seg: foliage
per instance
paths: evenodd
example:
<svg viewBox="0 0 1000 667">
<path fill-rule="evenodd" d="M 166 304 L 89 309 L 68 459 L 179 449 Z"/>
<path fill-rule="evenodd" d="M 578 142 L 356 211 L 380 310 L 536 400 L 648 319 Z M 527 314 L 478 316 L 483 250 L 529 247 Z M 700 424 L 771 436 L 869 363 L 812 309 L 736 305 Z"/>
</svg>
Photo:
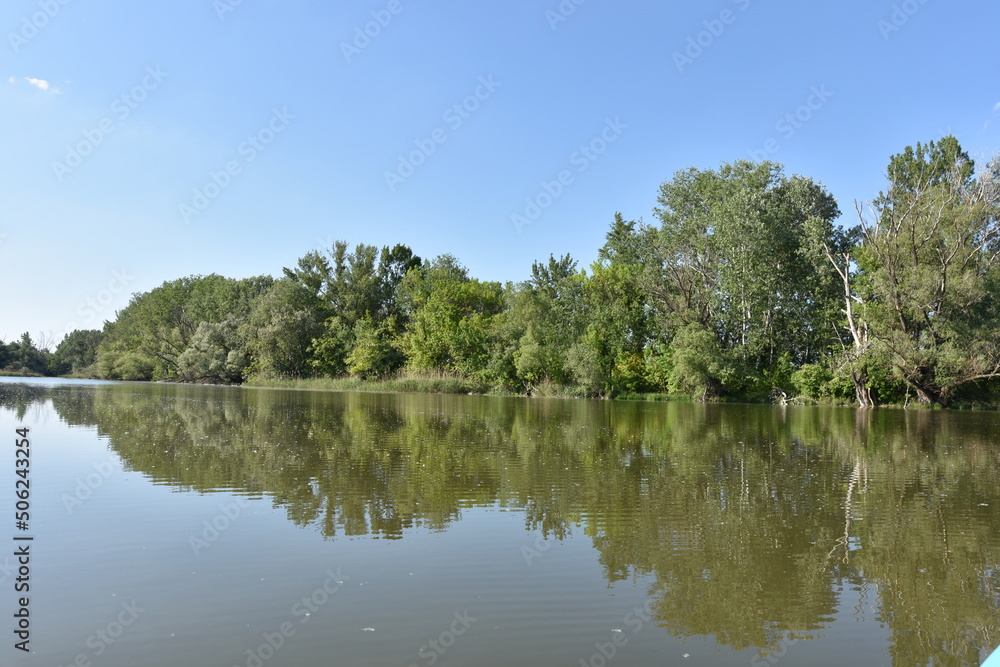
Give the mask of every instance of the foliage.
<svg viewBox="0 0 1000 667">
<path fill-rule="evenodd" d="M 0 370 L 10 373 L 33 375 L 44 375 L 49 374 L 51 361 L 49 352 L 36 346 L 29 333 L 24 331 L 19 340 L 6 344 L 0 341 Z"/>
<path fill-rule="evenodd" d="M 241 382 L 248 362 L 245 351 L 237 333 L 237 323 L 231 319 L 219 323 L 201 322 L 192 338 L 189 347 L 178 357 L 178 371 L 179 379 L 186 382 L 221 384 Z"/>
<path fill-rule="evenodd" d="M 490 358 L 489 344 L 497 316 L 504 310 L 505 300 L 502 286 L 495 282 L 483 282 L 468 278 L 468 272 L 449 256 L 443 256 L 408 273 L 402 284 L 409 306 L 409 329 L 402 339 L 401 344 L 410 368 L 417 370 L 440 370 L 472 375 L 486 366 Z"/>
<path fill-rule="evenodd" d="M 994 160 L 981 173 L 953 137 L 908 148 L 890 159 L 888 186 L 853 228 L 838 227 L 839 205 L 821 183 L 801 175 L 787 175 L 778 163 L 737 161 L 716 169 L 683 169 L 660 186 L 653 226 L 615 214 L 596 259 L 584 270 L 569 254 L 534 262 L 527 281 L 503 284 L 475 279 L 457 258 L 446 254 L 424 262 L 403 244 L 382 247 L 338 241 L 329 248 L 305 253 L 278 281 L 266 276 L 235 280 L 216 275 L 182 277 L 135 297 L 102 332 L 72 332 L 51 356 L 26 338 L 0 347 L 0 368 L 15 372 L 93 372 L 105 378 L 239 383 L 249 374 L 258 382 L 313 377 L 365 383 L 393 381 L 400 374 L 443 374 L 491 391 L 607 397 L 656 393 L 706 400 L 763 399 L 790 391 L 814 399 L 856 400 L 861 406 L 909 402 L 973 405 L 995 395 L 1000 372 L 1000 248 L 1000 162 Z"/>
<path fill-rule="evenodd" d="M 287 278 L 278 279 L 266 292 L 255 299 L 246 326 L 246 337 L 251 358 L 250 371 L 270 377 L 301 377 L 310 373 L 308 349 L 313 340 L 321 335 L 322 326 L 317 319 L 319 308 L 318 299 L 302 284 Z"/>
<path fill-rule="evenodd" d="M 76 330 L 66 335 L 53 354 L 49 363 L 49 369 L 52 374 L 59 375 L 70 373 L 81 373 L 93 366 L 96 361 L 98 348 L 103 338 L 103 333 L 99 330 Z"/>
<path fill-rule="evenodd" d="M 402 367 L 405 359 L 398 345 L 399 333 L 395 318 L 391 316 L 382 322 L 378 323 L 368 316 L 355 324 L 353 349 L 346 358 L 347 369 L 350 373 L 363 379 L 369 379 L 388 376 Z"/>
<path fill-rule="evenodd" d="M 800 176 L 785 177 L 779 164 L 740 161 L 722 166 L 718 171 L 686 170 L 661 186 L 658 213 L 662 227 L 640 229 L 647 254 L 645 286 L 653 299 L 668 337 L 694 323 L 716 335 L 720 348 L 731 351 L 750 372 L 762 372 L 774 366 L 783 352 L 790 353 L 795 364 L 814 362 L 827 343 L 826 319 L 835 296 L 830 268 L 813 250 L 816 234 L 832 233 L 832 221 L 840 215 L 834 199 L 820 184 Z"/>
<path fill-rule="evenodd" d="M 728 363 L 715 335 L 700 324 L 692 323 L 680 330 L 674 337 L 672 345 L 672 366 L 667 378 L 669 388 L 672 393 L 691 396 L 702 400 L 720 395 L 728 372 Z"/>
<path fill-rule="evenodd" d="M 909 148 L 889 161 L 889 188 L 870 205 L 870 217 L 862 219 L 862 242 L 856 254 L 862 276 L 857 289 L 864 303 L 862 314 L 874 340 L 874 346 L 894 376 L 915 391 L 920 402 L 947 405 L 955 391 L 964 384 L 1000 376 L 1000 254 L 1000 163 L 994 161 L 982 174 L 975 174 L 975 164 L 952 137 Z"/>
<path fill-rule="evenodd" d="M 214 274 L 207 276 L 192 276 L 165 283 L 149 292 L 135 295 L 126 308 L 119 312 L 115 321 L 106 325 L 103 339 L 98 350 L 99 371 L 106 379 L 177 379 L 181 376 L 180 358 L 194 342 L 194 336 L 203 323 L 218 324 L 228 320 L 243 322 L 249 319 L 254 300 L 269 289 L 274 281 L 267 276 L 236 280 Z M 127 367 L 130 373 L 142 371 L 141 377 L 125 377 L 117 372 L 123 356 L 138 356 Z"/>
<path fill-rule="evenodd" d="M 813 364 L 805 364 L 791 375 L 791 383 L 798 395 L 814 399 L 818 399 L 824 396 L 830 383 L 833 379 L 832 373 L 821 365 Z"/>
</svg>

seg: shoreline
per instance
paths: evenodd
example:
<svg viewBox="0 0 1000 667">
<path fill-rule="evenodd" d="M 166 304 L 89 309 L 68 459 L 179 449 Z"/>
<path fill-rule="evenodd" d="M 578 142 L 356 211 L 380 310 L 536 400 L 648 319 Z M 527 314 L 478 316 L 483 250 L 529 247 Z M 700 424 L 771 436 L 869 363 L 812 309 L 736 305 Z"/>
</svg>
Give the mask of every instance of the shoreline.
<svg viewBox="0 0 1000 667">
<path fill-rule="evenodd" d="M 95 380 L 108 382 L 166 384 L 189 386 L 203 386 L 314 391 L 415 394 L 465 395 L 504 398 L 554 398 L 628 402 L 667 403 L 671 402 L 690 403 L 697 402 L 720 405 L 770 405 L 782 407 L 839 407 L 861 409 L 856 403 L 833 399 L 816 399 L 800 396 L 791 398 L 784 402 L 744 396 L 719 397 L 702 401 L 686 396 L 653 392 L 641 393 L 626 393 L 616 396 L 590 396 L 578 388 L 544 384 L 530 392 L 518 392 L 494 388 L 471 379 L 441 374 L 417 375 L 383 379 L 364 379 L 353 377 L 321 378 L 271 379 L 252 377 L 240 384 L 226 384 L 191 382 L 172 380 L 146 381 L 112 380 L 80 375 L 49 376 L 8 372 L 0 372 L 0 377 L 39 379 Z M 953 405 L 948 407 L 911 402 L 905 403 L 889 403 L 877 405 L 874 409 L 963 412 L 974 411 L 1000 412 L 1000 406 L 982 403 Z"/>
</svg>

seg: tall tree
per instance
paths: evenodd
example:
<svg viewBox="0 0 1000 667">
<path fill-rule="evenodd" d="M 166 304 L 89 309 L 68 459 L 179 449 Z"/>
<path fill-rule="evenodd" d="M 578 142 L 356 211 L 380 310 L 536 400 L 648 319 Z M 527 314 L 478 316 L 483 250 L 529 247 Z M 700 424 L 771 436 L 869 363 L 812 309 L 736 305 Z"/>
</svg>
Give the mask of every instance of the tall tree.
<svg viewBox="0 0 1000 667">
<path fill-rule="evenodd" d="M 647 295 L 641 285 L 642 265 L 640 239 L 635 221 L 627 221 L 618 212 L 606 236 L 606 244 L 599 250 L 598 259 L 591 267 L 591 276 L 583 283 L 586 306 L 585 333 L 567 355 L 567 363 L 576 375 L 576 381 L 594 393 L 613 395 L 617 393 L 643 391 L 646 387 L 645 357 L 648 345 L 653 340 L 652 317 Z"/>
<path fill-rule="evenodd" d="M 567 384 L 573 381 L 573 375 L 567 364 L 567 355 L 571 347 L 576 343 L 586 327 L 586 303 L 584 289 L 584 277 L 577 269 L 577 262 L 568 254 L 558 258 L 551 256 L 547 262 L 533 262 L 531 278 L 520 286 L 514 300 L 512 318 L 520 323 L 523 328 L 515 361 L 518 375 L 529 386 L 546 379 L 559 384 Z"/>
<path fill-rule="evenodd" d="M 323 304 L 321 318 L 325 331 L 314 339 L 311 347 L 313 367 L 322 374 L 337 375 L 348 371 L 347 359 L 355 345 L 355 330 L 359 322 L 370 319 L 375 331 L 387 318 L 400 316 L 400 306 L 397 302 L 397 289 L 408 271 L 422 262 L 406 245 L 379 248 L 360 243 L 350 252 L 346 241 L 337 241 L 325 254 L 313 251 L 300 258 L 296 267 L 284 269 L 285 276 L 307 288 Z"/>
<path fill-rule="evenodd" d="M 978 176 L 973 161 L 952 136 L 925 144 L 920 143 L 891 158 L 888 170 L 889 186 L 868 207 L 867 214 L 859 207 L 862 240 L 856 255 L 863 276 L 857 288 L 864 303 L 862 312 L 875 347 L 895 375 L 914 391 L 921 402 L 948 405 L 959 388 L 966 384 L 1000 377 L 1000 204 L 1000 160 L 996 159 Z"/>
<path fill-rule="evenodd" d="M 840 212 L 834 199 L 821 184 L 800 176 L 785 177 L 780 164 L 739 161 L 708 172 L 695 169 L 679 172 L 661 187 L 657 211 L 662 227 L 643 229 L 647 256 L 644 280 L 669 338 L 695 324 L 698 331 L 713 332 L 721 348 L 741 370 L 731 375 L 729 390 L 752 392 L 786 380 L 793 366 L 817 359 L 831 336 L 827 320 L 835 293 L 831 288 L 831 267 L 812 251 L 816 232 L 828 231 Z M 704 342 L 700 334 L 689 338 Z"/>
<path fill-rule="evenodd" d="M 441 370 L 457 372 L 467 375 L 477 375 L 488 365 L 490 356 L 490 341 L 496 318 L 505 308 L 504 288 L 497 282 L 483 282 L 468 278 L 468 273 L 452 256 L 444 255 L 407 274 L 402 286 L 408 308 L 409 328 L 401 343 L 411 368 L 422 370 Z"/>
<path fill-rule="evenodd" d="M 50 371 L 57 375 L 68 373 L 78 373 L 92 366 L 96 361 L 98 348 L 103 337 L 101 330 L 75 330 L 65 336 L 56 349 L 50 360 Z"/>
<path fill-rule="evenodd" d="M 324 310 L 319 298 L 306 286 L 287 277 L 277 281 L 254 301 L 250 316 L 245 325 L 251 358 L 249 372 L 270 377 L 303 377 L 310 374 L 308 349 L 313 340 L 322 334 L 321 314 Z"/>
</svg>

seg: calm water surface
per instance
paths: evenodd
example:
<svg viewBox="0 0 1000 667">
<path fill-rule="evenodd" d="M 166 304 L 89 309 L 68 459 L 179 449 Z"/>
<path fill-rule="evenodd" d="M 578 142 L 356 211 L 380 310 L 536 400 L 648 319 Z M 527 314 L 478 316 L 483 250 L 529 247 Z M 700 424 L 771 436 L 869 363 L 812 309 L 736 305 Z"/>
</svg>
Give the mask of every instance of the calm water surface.
<svg viewBox="0 0 1000 667">
<path fill-rule="evenodd" d="M 11 445 L 16 427 L 28 426 L 32 435 L 32 654 L 13 650 L 14 452 L 8 447 L 0 496 L 0 515 L 12 519 L 0 531 L 0 614 L 5 619 L 2 665 L 56 665 L 242 667 L 283 666 L 616 665 L 975 665 L 1000 642 L 1000 419 L 996 413 L 959 413 L 407 395 L 306 392 L 162 385 L 36 382 L 24 384 L 0 381 L 0 428 Z"/>
</svg>

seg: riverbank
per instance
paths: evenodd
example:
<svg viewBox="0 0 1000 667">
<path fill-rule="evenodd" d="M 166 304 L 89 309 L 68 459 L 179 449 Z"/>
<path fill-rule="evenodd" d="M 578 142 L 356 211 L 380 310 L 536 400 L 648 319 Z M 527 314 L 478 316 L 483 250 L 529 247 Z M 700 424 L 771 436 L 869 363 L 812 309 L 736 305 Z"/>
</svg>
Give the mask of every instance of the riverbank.
<svg viewBox="0 0 1000 667">
<path fill-rule="evenodd" d="M 364 379 L 356 377 L 324 378 L 297 378 L 293 379 L 252 376 L 241 386 L 248 387 L 342 391 L 388 392 L 460 394 L 503 395 L 516 395 L 511 393 L 498 392 L 484 383 L 460 376 L 440 373 L 442 374 L 411 374 L 381 379 Z"/>
<path fill-rule="evenodd" d="M 338 391 L 351 391 L 393 393 L 427 393 L 517 397 L 575 398 L 649 402 L 695 402 L 694 397 L 656 392 L 642 393 L 625 393 L 613 396 L 593 396 L 582 387 L 543 382 L 531 387 L 526 391 L 515 391 L 494 387 L 484 382 L 458 375 L 440 373 L 404 373 L 393 377 L 376 379 L 364 379 L 352 376 L 335 378 L 274 378 L 250 376 L 242 387 Z M 709 403 L 760 404 L 774 403 L 770 399 L 761 397 L 731 396 L 708 399 Z M 852 406 L 849 402 L 830 399 L 819 401 L 803 397 L 787 404 L 826 405 Z"/>
<path fill-rule="evenodd" d="M 382 393 L 416 393 L 510 397 L 537 397 L 595 399 L 634 402 L 704 402 L 718 404 L 769 404 L 787 406 L 858 407 L 853 401 L 832 397 L 816 399 L 805 396 L 730 396 L 716 397 L 701 401 L 690 396 L 654 392 L 644 393 L 624 393 L 613 396 L 596 396 L 589 394 L 583 387 L 562 385 L 546 382 L 531 387 L 525 392 L 494 387 L 482 381 L 450 373 L 432 372 L 428 373 L 403 373 L 389 378 L 367 379 L 355 377 L 282 378 L 251 376 L 238 386 L 249 388 L 268 388 L 302 390 Z M 879 408 L 920 410 L 999 411 L 1000 405 L 983 401 L 959 400 L 946 408 L 919 403 L 912 400 L 879 404 Z M 76 373 L 57 376 L 45 376 L 27 373 L 0 372 L 0 377 L 17 377 L 32 378 L 55 377 L 66 379 L 100 379 L 89 373 Z M 216 383 L 193 383 L 174 380 L 170 383 L 195 385 Z"/>
<path fill-rule="evenodd" d="M 421 373 L 409 372 L 386 378 L 366 379 L 351 376 L 335 378 L 275 378 L 252 376 L 247 379 L 242 386 L 249 387 L 341 391 L 422 393 L 457 394 L 518 397 L 599 398 L 590 395 L 581 387 L 558 385 L 548 382 L 540 383 L 522 392 L 498 388 L 482 381 L 455 374 L 441 372 Z M 662 394 L 648 394 L 652 398 L 639 400 L 687 400 L 687 397 L 668 397 Z"/>
<path fill-rule="evenodd" d="M 427 393 L 519 397 L 582 398 L 638 402 L 697 402 L 690 396 L 659 393 L 628 393 L 602 397 L 590 395 L 581 387 L 541 383 L 524 392 L 499 389 L 473 379 L 446 373 L 407 374 L 381 379 L 363 379 L 355 377 L 327 378 L 278 378 L 250 377 L 242 386 L 252 388 L 277 388 L 286 389 L 396 393 Z M 789 406 L 858 407 L 853 401 L 830 397 L 815 399 L 804 396 L 787 397 L 778 401 L 771 397 L 727 396 L 712 398 L 705 402 L 720 404 L 771 404 Z M 912 400 L 881 404 L 877 408 L 921 410 L 975 410 L 1000 411 L 1000 405 L 982 402 L 959 401 L 946 408 L 936 405 L 921 404 Z"/>
</svg>

